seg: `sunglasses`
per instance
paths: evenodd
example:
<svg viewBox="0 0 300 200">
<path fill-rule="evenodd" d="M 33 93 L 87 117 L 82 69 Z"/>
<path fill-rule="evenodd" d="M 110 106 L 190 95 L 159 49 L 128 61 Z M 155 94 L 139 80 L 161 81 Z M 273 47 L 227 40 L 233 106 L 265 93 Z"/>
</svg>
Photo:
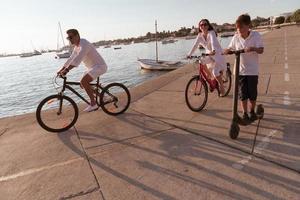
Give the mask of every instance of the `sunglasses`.
<svg viewBox="0 0 300 200">
<path fill-rule="evenodd" d="M 208 26 L 208 24 L 206 23 L 202 23 L 200 24 L 201 28 L 203 26 Z"/>
<path fill-rule="evenodd" d="M 69 36 L 65 39 L 70 40 L 71 40 L 75 37 L 72 36 Z"/>
</svg>

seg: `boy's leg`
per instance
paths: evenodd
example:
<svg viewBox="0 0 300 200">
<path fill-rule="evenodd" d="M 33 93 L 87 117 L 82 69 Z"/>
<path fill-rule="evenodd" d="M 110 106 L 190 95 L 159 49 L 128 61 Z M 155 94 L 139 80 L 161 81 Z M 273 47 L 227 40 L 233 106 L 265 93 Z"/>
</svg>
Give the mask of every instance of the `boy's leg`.
<svg viewBox="0 0 300 200">
<path fill-rule="evenodd" d="M 248 111 L 248 100 L 243 100 L 242 102 L 241 100 L 241 105 L 243 113 L 247 113 Z"/>
<path fill-rule="evenodd" d="M 251 101 L 250 99 L 250 112 L 254 112 L 256 105 L 256 101 Z"/>
<path fill-rule="evenodd" d="M 258 80 L 258 76 L 249 76 L 248 81 L 249 101 L 250 99 L 250 119 L 253 121 L 257 119 L 257 117 L 255 113 L 255 110 L 257 97 L 258 91 L 257 93 Z"/>
<path fill-rule="evenodd" d="M 239 98 L 240 100 L 243 113 L 247 113 L 247 109 L 248 97 L 249 99 L 248 94 L 248 89 L 247 76 L 239 76 Z"/>
<path fill-rule="evenodd" d="M 242 118 L 244 121 L 245 122 L 249 121 L 249 117 L 247 113 L 248 113 L 248 91 L 247 76 L 239 76 L 239 96 L 242 109 L 243 113 L 243 117 Z"/>
</svg>

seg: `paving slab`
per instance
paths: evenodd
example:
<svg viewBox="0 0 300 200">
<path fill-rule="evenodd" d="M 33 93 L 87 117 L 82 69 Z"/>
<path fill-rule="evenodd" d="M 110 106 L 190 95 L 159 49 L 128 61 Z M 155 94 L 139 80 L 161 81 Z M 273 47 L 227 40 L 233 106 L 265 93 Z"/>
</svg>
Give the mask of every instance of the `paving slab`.
<svg viewBox="0 0 300 200">
<path fill-rule="evenodd" d="M 49 166 L 41 168 L 37 168 L 33 170 L 29 171 L 25 171 L 17 177 L 9 176 L 11 177 L 0 177 L 0 191 L 1 195 L 0 199 L 10 200 L 29 199 L 41 199 L 45 200 L 62 199 L 71 199 L 71 197 L 79 197 L 94 191 L 99 194 L 100 194 L 99 188 L 96 183 L 95 179 L 90 170 L 89 166 L 85 160 L 76 160 L 72 162 L 57 164 L 53 166 Z M 97 199 L 101 200 L 101 196 L 97 194 Z M 93 196 L 96 197 L 96 194 Z"/>
<path fill-rule="evenodd" d="M 82 115 L 76 125 L 76 130 L 78 133 L 84 148 L 90 154 L 96 153 L 103 150 L 102 146 L 108 148 L 113 145 L 119 143 L 123 141 L 127 141 L 141 137 L 147 137 L 148 134 L 159 132 L 172 128 L 167 124 L 163 122 L 154 119 L 133 111 L 129 109 L 129 111 L 117 117 L 104 114 L 103 112 L 95 112 L 88 114 Z M 78 146 L 74 146 L 75 149 Z"/>
<path fill-rule="evenodd" d="M 74 153 L 66 146 L 64 141 L 71 141 L 77 147 L 81 146 L 80 145 L 76 135 L 74 129 L 68 131 L 60 134 L 55 134 L 45 131 L 40 127 L 37 124 L 33 125 L 26 126 L 21 129 L 8 129 L 5 134 L 0 137 L 0 176 L 4 176 L 16 174 L 21 172 L 25 170 L 29 170 L 33 168 L 46 166 L 48 165 L 52 165 L 58 162 L 64 162 L 73 159 L 82 158 L 82 153 L 78 154 Z"/>
<path fill-rule="evenodd" d="M 280 167 L 273 166 L 269 163 L 259 159 L 253 159 L 246 164 L 242 169 L 235 169 L 235 164 L 248 155 L 221 145 L 216 143 L 178 129 L 174 129 L 160 133 L 144 142 L 132 143 L 122 143 L 118 149 L 115 148 L 97 155 L 92 156 L 90 160 L 96 175 L 100 181 L 102 191 L 106 199 L 175 199 L 289 199 L 297 199 L 299 191 L 299 175 Z"/>
</svg>

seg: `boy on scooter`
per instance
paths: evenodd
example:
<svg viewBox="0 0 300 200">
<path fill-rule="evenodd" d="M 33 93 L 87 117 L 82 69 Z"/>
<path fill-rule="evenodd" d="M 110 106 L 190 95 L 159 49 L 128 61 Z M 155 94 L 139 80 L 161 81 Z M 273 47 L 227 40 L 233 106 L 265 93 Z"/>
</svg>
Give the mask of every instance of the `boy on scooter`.
<svg viewBox="0 0 300 200">
<path fill-rule="evenodd" d="M 248 14 L 240 15 L 236 21 L 236 25 L 237 33 L 233 37 L 230 43 L 228 49 L 224 50 L 224 54 L 228 54 L 232 50 L 239 50 L 244 49 L 245 53 L 241 54 L 239 77 L 239 100 L 240 98 L 243 114 L 242 119 L 244 122 L 251 121 L 255 121 L 257 118 L 255 111 L 256 102 L 257 98 L 257 93 L 258 77 L 259 69 L 258 54 L 262 54 L 264 51 L 264 47 L 261 35 L 257 32 L 250 29 L 251 27 L 251 19 Z M 250 117 L 248 114 L 248 99 L 249 101 Z"/>
</svg>

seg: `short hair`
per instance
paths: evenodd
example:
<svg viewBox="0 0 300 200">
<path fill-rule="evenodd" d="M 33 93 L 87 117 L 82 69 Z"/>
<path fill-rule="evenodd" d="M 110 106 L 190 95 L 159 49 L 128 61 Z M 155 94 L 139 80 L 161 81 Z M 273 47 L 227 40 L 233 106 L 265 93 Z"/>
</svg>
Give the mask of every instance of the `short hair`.
<svg viewBox="0 0 300 200">
<path fill-rule="evenodd" d="M 244 14 L 240 15 L 236 21 L 236 25 L 245 25 L 250 26 L 251 24 L 251 19 L 249 15 L 247 14 Z"/>
<path fill-rule="evenodd" d="M 73 33 L 71 34 L 76 35 L 80 36 L 78 30 L 76 29 L 70 29 L 65 32 L 68 34 Z"/>
</svg>

